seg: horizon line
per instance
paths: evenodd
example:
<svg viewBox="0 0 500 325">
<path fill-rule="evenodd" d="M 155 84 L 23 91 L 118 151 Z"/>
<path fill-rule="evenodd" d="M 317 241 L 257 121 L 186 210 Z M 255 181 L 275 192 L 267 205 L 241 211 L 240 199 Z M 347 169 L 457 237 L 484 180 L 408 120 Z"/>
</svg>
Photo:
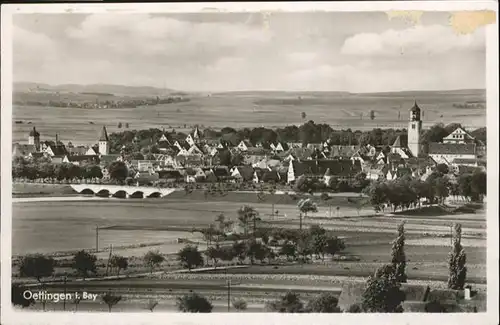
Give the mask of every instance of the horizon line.
<svg viewBox="0 0 500 325">
<path fill-rule="evenodd" d="M 86 84 L 82 83 L 67 83 L 53 84 L 41 82 L 23 81 L 13 81 L 12 85 L 23 83 L 41 84 L 51 86 L 51 87 L 66 86 L 72 85 L 73 86 L 114 86 L 119 87 L 142 88 L 152 88 L 160 90 L 169 90 L 173 92 L 200 93 L 227 93 L 250 92 L 282 92 L 297 93 L 301 92 L 308 93 L 336 93 L 359 94 L 378 94 L 391 93 L 414 92 L 449 92 L 471 90 L 477 90 L 486 91 L 487 87 L 481 88 L 465 88 L 443 89 L 419 89 L 397 90 L 372 91 L 366 92 L 359 92 L 343 90 L 297 90 L 275 89 L 252 89 L 230 90 L 183 90 L 171 88 L 146 85 L 138 86 L 140 85 L 128 85 L 108 83 L 90 83 Z"/>
</svg>

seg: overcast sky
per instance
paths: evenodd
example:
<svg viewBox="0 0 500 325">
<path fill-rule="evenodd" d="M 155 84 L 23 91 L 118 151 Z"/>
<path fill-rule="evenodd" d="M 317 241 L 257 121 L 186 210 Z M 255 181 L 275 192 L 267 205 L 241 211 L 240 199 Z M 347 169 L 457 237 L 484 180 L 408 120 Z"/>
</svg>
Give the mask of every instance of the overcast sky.
<svg viewBox="0 0 500 325">
<path fill-rule="evenodd" d="M 274 90 L 298 90 L 366 92 L 412 90 L 439 90 L 473 88 L 485 88 L 485 32 L 483 27 L 472 34 L 458 35 L 448 24 L 448 13 L 425 13 L 416 27 L 402 20 L 389 20 L 385 13 L 375 13 L 276 13 L 267 18 L 262 14 L 254 13 L 149 15 L 145 14 L 35 14 L 14 16 L 13 46 L 14 80 L 58 84 L 72 83 L 81 84 L 102 83 L 141 86 L 152 86 L 191 91 Z"/>
</svg>

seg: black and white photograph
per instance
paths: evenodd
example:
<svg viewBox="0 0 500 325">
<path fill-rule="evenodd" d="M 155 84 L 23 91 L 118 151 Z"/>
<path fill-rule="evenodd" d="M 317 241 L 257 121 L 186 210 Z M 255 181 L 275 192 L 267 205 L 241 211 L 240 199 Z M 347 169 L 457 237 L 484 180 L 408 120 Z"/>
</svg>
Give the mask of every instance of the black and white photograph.
<svg viewBox="0 0 500 325">
<path fill-rule="evenodd" d="M 498 226 L 498 201 L 498 167 L 498 85 L 498 44 L 490 41 L 498 30 L 495 2 L 484 2 L 486 10 L 438 10 L 351 10 L 346 1 L 344 10 L 290 10 L 258 10 L 258 3 L 246 10 L 216 9 L 220 4 L 201 4 L 195 9 L 134 11 L 129 8 L 91 11 L 100 5 L 54 11 L 23 10 L 23 5 L 9 7 L 8 22 L 2 5 L 2 33 L 9 33 L 6 41 L 2 34 L 2 74 L 9 74 L 8 92 L 2 79 L 2 279 L 2 311 L 11 315 L 1 321 L 7 324 L 24 315 L 122 314 L 139 314 L 242 313 L 250 317 L 257 314 L 380 313 L 450 313 L 491 315 L 497 308 L 498 264 Z"/>
</svg>

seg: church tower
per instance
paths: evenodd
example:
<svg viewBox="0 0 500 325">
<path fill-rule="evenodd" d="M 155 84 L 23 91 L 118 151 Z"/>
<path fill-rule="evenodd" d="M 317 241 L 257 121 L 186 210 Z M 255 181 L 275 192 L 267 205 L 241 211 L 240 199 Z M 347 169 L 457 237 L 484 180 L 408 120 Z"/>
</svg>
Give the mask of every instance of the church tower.
<svg viewBox="0 0 500 325">
<path fill-rule="evenodd" d="M 34 126 L 33 129 L 29 134 L 28 141 L 29 146 L 30 145 L 34 145 L 35 147 L 36 152 L 39 152 L 40 150 L 40 134 L 36 129 Z"/>
<path fill-rule="evenodd" d="M 421 114 L 421 110 L 416 101 L 415 101 L 414 106 L 410 110 L 410 116 L 408 130 L 408 147 L 414 157 L 418 157 L 420 153 L 421 146 L 421 142 L 420 135 L 422 127 Z"/>
<path fill-rule="evenodd" d="M 99 154 L 102 155 L 108 155 L 109 153 L 109 140 L 107 132 L 105 126 L 103 126 L 99 140 L 98 144 L 99 148 Z"/>
</svg>

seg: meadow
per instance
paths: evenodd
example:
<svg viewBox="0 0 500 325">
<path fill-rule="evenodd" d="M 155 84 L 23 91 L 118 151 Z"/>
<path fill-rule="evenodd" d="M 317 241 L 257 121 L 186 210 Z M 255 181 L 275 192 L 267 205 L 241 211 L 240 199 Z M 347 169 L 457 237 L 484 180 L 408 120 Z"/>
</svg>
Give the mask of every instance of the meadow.
<svg viewBox="0 0 500 325">
<path fill-rule="evenodd" d="M 94 143 L 98 138 L 102 125 L 106 125 L 109 133 L 125 130 L 118 128 L 118 122 L 129 123 L 129 129 L 162 128 L 184 132 L 196 125 L 204 127 L 219 128 L 230 126 L 234 128 L 251 127 L 282 127 L 288 125 L 298 125 L 304 122 L 301 116 L 302 112 L 306 113 L 306 120 L 313 120 L 317 123 L 328 123 L 335 129 L 367 130 L 378 127 L 385 128 L 407 128 L 408 111 L 416 100 L 424 112 L 423 121 L 425 127 L 441 122 L 445 124 L 456 122 L 473 129 L 486 126 L 486 109 L 476 108 L 456 108 L 456 104 L 485 100 L 485 91 L 479 90 L 450 92 L 415 92 L 368 94 L 320 93 L 253 92 L 243 93 L 225 93 L 206 95 L 191 95 L 189 101 L 162 105 L 114 109 L 86 109 L 34 106 L 13 106 L 13 142 L 25 142 L 30 129 L 35 125 L 39 131 L 42 139 L 54 139 L 57 132 L 63 142 L 71 141 L 75 144 L 85 144 Z M 372 121 L 368 116 L 373 109 L 375 117 Z"/>
</svg>

